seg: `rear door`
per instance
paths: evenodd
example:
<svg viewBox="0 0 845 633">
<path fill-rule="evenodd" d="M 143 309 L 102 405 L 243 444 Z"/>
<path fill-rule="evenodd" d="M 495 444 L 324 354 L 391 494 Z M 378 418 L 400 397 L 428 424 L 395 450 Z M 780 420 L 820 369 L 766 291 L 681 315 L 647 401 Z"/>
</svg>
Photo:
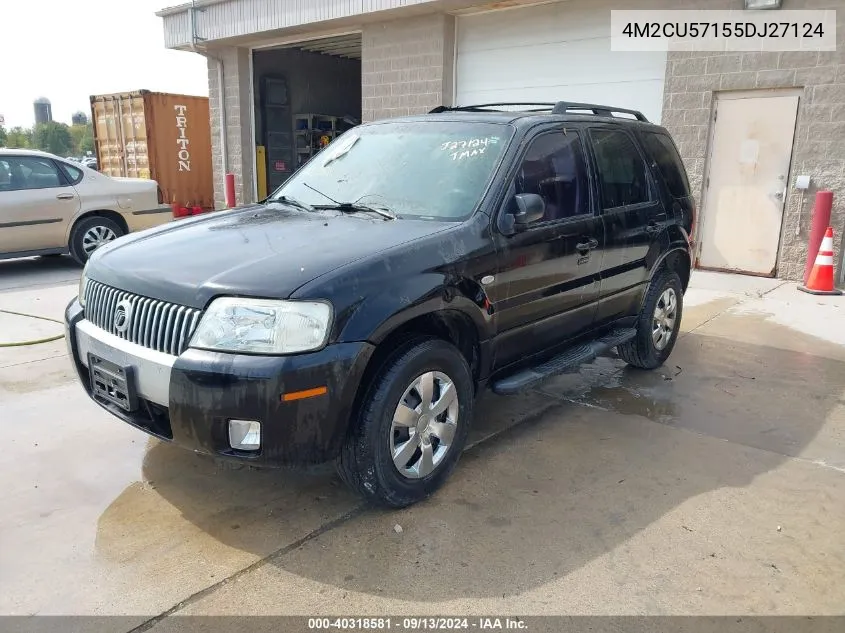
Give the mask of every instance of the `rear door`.
<svg viewBox="0 0 845 633">
<path fill-rule="evenodd" d="M 37 156 L 12 156 L 2 157 L 5 184 L 0 183 L 0 252 L 13 253 L 65 247 L 65 232 L 66 224 L 79 208 L 79 197 L 65 175 L 50 158 Z"/>
<path fill-rule="evenodd" d="M 669 222 L 667 211 L 663 206 L 641 151 L 631 133 L 620 126 L 597 126 L 588 132 L 595 170 L 605 234 L 605 247 L 601 277 L 601 296 L 596 321 L 598 325 L 635 313 L 654 258 L 659 251 L 658 238 Z"/>
<path fill-rule="evenodd" d="M 674 142 L 667 132 L 663 131 L 652 130 L 640 132 L 638 136 L 645 151 L 647 160 L 652 169 L 652 173 L 657 179 L 658 187 L 662 188 L 661 197 L 672 206 L 669 210 L 671 219 L 682 227 L 687 234 L 689 242 L 693 234 L 695 215 L 695 201 L 692 195 L 687 174 L 678 150 Z"/>
<path fill-rule="evenodd" d="M 583 131 L 574 126 L 543 131 L 531 140 L 510 177 L 511 182 L 500 214 L 514 213 L 515 207 L 514 196 L 519 193 L 540 194 L 546 205 L 545 217 L 511 235 L 496 232 L 499 257 L 499 282 L 504 286 L 506 298 L 497 305 L 498 331 L 495 366 L 500 368 L 551 347 L 590 329 L 596 313 L 604 236 L 600 217 L 595 213 Z"/>
</svg>

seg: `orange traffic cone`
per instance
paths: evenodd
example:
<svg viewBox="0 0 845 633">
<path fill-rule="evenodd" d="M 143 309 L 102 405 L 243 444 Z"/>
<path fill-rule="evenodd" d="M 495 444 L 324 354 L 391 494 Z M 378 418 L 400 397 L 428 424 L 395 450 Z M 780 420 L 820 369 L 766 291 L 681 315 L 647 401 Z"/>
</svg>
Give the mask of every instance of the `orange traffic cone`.
<svg viewBox="0 0 845 633">
<path fill-rule="evenodd" d="M 799 290 L 812 294 L 819 295 L 842 295 L 841 291 L 834 288 L 833 245 L 833 231 L 832 227 L 828 227 L 823 239 L 812 270 L 808 278 L 805 286 L 798 286 Z"/>
</svg>

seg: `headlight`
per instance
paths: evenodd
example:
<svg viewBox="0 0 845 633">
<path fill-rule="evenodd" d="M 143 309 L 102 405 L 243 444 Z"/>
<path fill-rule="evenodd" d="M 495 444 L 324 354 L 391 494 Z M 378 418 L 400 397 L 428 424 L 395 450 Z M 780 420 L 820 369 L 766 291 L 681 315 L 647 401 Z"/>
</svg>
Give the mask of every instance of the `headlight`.
<svg viewBox="0 0 845 633">
<path fill-rule="evenodd" d="M 86 263 L 79 281 L 78 296 L 78 301 L 83 308 L 85 305 L 85 295 L 87 283 L 87 270 L 88 264 Z"/>
<path fill-rule="evenodd" d="M 328 304 L 319 302 L 282 301 L 226 297 L 214 300 L 203 316 L 191 342 L 191 347 L 218 351 L 266 354 L 292 354 L 323 348 L 329 333 L 331 318 L 331 308 Z"/>
</svg>

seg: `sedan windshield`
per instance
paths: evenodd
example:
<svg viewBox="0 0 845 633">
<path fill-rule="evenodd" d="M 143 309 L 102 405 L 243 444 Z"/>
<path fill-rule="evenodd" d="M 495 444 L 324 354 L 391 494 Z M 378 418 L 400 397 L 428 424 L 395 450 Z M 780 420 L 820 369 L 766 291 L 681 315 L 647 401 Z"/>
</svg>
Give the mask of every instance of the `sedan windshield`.
<svg viewBox="0 0 845 633">
<path fill-rule="evenodd" d="M 346 132 L 329 145 L 273 194 L 271 200 L 295 200 L 306 205 L 319 206 L 342 203 L 351 211 L 350 204 L 385 209 L 399 217 L 424 218 L 458 221 L 471 215 L 483 194 L 513 133 L 510 126 L 498 124 L 453 122 L 396 122 L 359 127 Z"/>
</svg>

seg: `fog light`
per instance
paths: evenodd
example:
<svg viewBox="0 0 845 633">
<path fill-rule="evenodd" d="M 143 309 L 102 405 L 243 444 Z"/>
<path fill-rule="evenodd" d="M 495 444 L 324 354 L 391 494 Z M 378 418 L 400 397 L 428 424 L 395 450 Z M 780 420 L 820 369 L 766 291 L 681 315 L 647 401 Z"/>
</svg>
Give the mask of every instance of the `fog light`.
<svg viewBox="0 0 845 633">
<path fill-rule="evenodd" d="M 260 447 L 260 423 L 256 421 L 240 420 L 229 420 L 229 441 L 231 448 L 238 450 L 251 451 L 257 451 Z"/>
</svg>

